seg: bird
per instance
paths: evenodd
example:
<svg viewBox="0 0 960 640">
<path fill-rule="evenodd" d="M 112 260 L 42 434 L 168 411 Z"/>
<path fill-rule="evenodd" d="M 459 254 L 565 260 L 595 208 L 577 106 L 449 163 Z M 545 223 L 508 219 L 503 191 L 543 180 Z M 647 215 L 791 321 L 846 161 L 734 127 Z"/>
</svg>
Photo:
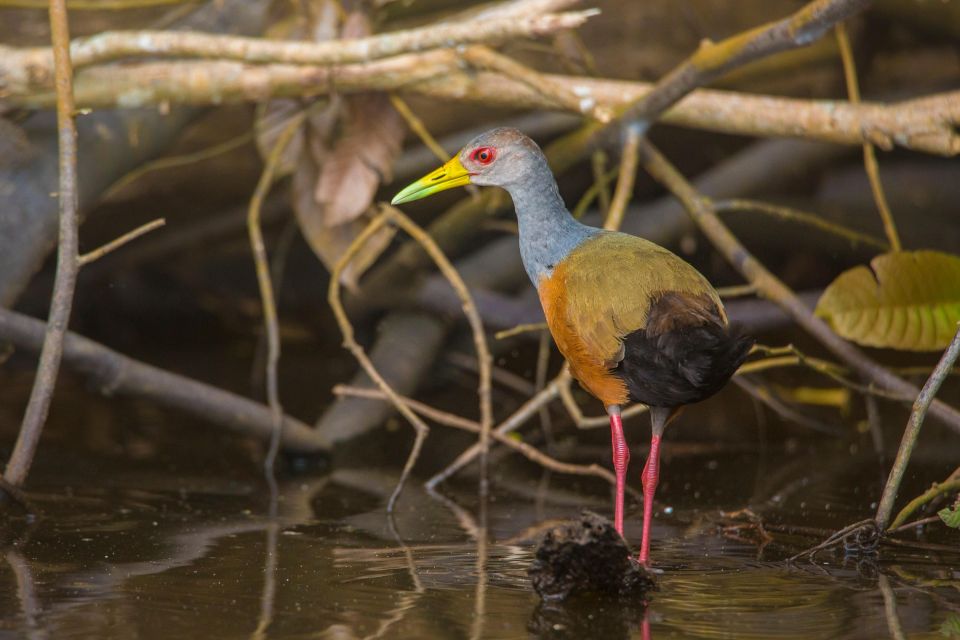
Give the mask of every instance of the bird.
<svg viewBox="0 0 960 640">
<path fill-rule="evenodd" d="M 645 239 L 625 233 L 600 229 L 581 223 L 568 211 L 542 150 L 533 140 L 515 128 L 496 128 L 478 135 L 444 165 L 398 192 L 391 202 L 396 205 L 414 201 L 451 188 L 471 184 L 504 188 L 512 198 L 518 222 L 520 252 L 524 267 L 539 296 L 547 326 L 574 379 L 603 404 L 610 420 L 612 457 L 616 480 L 614 527 L 623 536 L 625 482 L 630 455 L 622 424 L 622 408 L 631 402 L 647 405 L 651 418 L 651 446 L 641 477 L 643 489 L 643 528 L 638 562 L 650 566 L 650 533 L 654 498 L 659 479 L 660 442 L 665 428 L 686 405 L 704 400 L 720 390 L 745 360 L 753 345 L 753 339 L 732 329 L 717 291 L 698 270 L 671 252 Z"/>
</svg>

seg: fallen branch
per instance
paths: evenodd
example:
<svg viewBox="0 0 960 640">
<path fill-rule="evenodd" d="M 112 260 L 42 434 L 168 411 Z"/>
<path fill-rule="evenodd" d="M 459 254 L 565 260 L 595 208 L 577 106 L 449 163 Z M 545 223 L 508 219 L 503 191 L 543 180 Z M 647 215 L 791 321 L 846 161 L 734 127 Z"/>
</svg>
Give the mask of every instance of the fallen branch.
<svg viewBox="0 0 960 640">
<path fill-rule="evenodd" d="M 199 419 L 239 433 L 267 441 L 274 430 L 270 410 L 264 405 L 212 386 L 135 360 L 79 335 L 67 333 L 64 343 L 64 364 L 90 379 L 103 394 L 132 396 L 185 412 Z M 18 348 L 35 352 L 40 350 L 43 341 L 44 323 L 13 311 L 0 308 L 0 341 L 8 341 Z M 293 417 L 285 416 L 281 436 L 283 450 L 299 453 L 316 453 L 330 449 L 326 436 Z"/>
<path fill-rule="evenodd" d="M 69 30 L 65 0 L 50 0 L 49 16 L 55 72 L 59 150 L 59 231 L 57 263 L 52 300 L 37 372 L 17 439 L 3 476 L 6 483 L 19 488 L 26 480 L 50 406 L 63 353 L 63 345 L 69 322 L 79 265 L 78 256 L 79 236 L 77 169 L 77 136 L 73 95 L 73 73 L 69 51 Z"/>
<path fill-rule="evenodd" d="M 776 303 L 791 315 L 798 324 L 858 373 L 886 391 L 903 396 L 915 397 L 921 392 L 914 385 L 897 376 L 874 361 L 857 348 L 835 334 L 824 321 L 812 314 L 809 308 L 798 299 L 796 294 L 747 251 L 717 216 L 710 200 L 697 192 L 665 157 L 648 142 L 641 143 L 641 158 L 650 174 L 669 189 L 683 204 L 701 230 L 724 257 L 764 297 Z M 960 411 L 935 399 L 930 407 L 931 412 L 954 430 L 960 431 Z"/>
</svg>

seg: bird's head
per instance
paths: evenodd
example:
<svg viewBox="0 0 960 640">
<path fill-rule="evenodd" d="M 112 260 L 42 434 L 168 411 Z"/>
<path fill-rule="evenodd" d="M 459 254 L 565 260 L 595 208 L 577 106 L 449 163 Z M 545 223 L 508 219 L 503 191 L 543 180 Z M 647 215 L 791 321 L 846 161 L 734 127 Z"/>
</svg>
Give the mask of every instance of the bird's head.
<svg viewBox="0 0 960 640">
<path fill-rule="evenodd" d="M 391 202 L 395 205 L 421 199 L 447 189 L 468 184 L 509 188 L 510 186 L 534 178 L 533 174 L 547 164 L 537 144 L 518 130 L 511 128 L 496 128 L 488 131 L 474 138 L 449 161 L 440 168 L 411 184 L 398 193 Z"/>
</svg>

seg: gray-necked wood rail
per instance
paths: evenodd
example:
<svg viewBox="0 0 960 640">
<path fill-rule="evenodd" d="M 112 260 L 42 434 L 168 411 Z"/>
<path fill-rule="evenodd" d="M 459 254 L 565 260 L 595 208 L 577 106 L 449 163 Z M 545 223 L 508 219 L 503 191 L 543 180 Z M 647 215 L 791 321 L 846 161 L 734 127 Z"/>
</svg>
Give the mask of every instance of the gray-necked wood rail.
<svg viewBox="0 0 960 640">
<path fill-rule="evenodd" d="M 683 406 L 703 400 L 719 391 L 745 359 L 754 341 L 731 332 L 721 300 L 707 279 L 688 263 L 662 247 L 636 236 L 589 227 L 574 219 L 565 206 L 544 155 L 534 141 L 515 129 L 497 128 L 476 137 L 449 162 L 398 193 L 392 204 L 408 202 L 457 186 L 471 184 L 504 187 L 512 197 L 518 220 L 522 262 L 540 297 L 548 327 L 571 372 L 581 385 L 603 403 L 610 418 L 613 459 L 616 477 L 615 527 L 622 536 L 625 473 L 630 456 L 622 428 L 621 407 L 629 402 L 641 402 L 650 408 L 652 431 L 650 450 L 642 476 L 644 507 L 640 563 L 648 564 L 653 499 L 659 476 L 659 448 L 664 428 Z"/>
</svg>

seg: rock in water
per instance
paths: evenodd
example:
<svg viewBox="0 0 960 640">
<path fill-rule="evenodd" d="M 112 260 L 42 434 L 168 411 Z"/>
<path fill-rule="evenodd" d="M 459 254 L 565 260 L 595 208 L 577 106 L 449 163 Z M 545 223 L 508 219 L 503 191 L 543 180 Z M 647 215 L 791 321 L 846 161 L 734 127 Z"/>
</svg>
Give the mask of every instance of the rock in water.
<svg viewBox="0 0 960 640">
<path fill-rule="evenodd" d="M 594 513 L 584 511 L 580 519 L 556 526 L 545 534 L 536 551 L 535 559 L 528 572 L 535 590 L 543 600 L 563 600 L 577 594 L 591 594 L 641 598 L 648 591 L 656 588 L 655 582 L 645 569 L 635 560 L 628 546 L 609 520 Z"/>
</svg>

